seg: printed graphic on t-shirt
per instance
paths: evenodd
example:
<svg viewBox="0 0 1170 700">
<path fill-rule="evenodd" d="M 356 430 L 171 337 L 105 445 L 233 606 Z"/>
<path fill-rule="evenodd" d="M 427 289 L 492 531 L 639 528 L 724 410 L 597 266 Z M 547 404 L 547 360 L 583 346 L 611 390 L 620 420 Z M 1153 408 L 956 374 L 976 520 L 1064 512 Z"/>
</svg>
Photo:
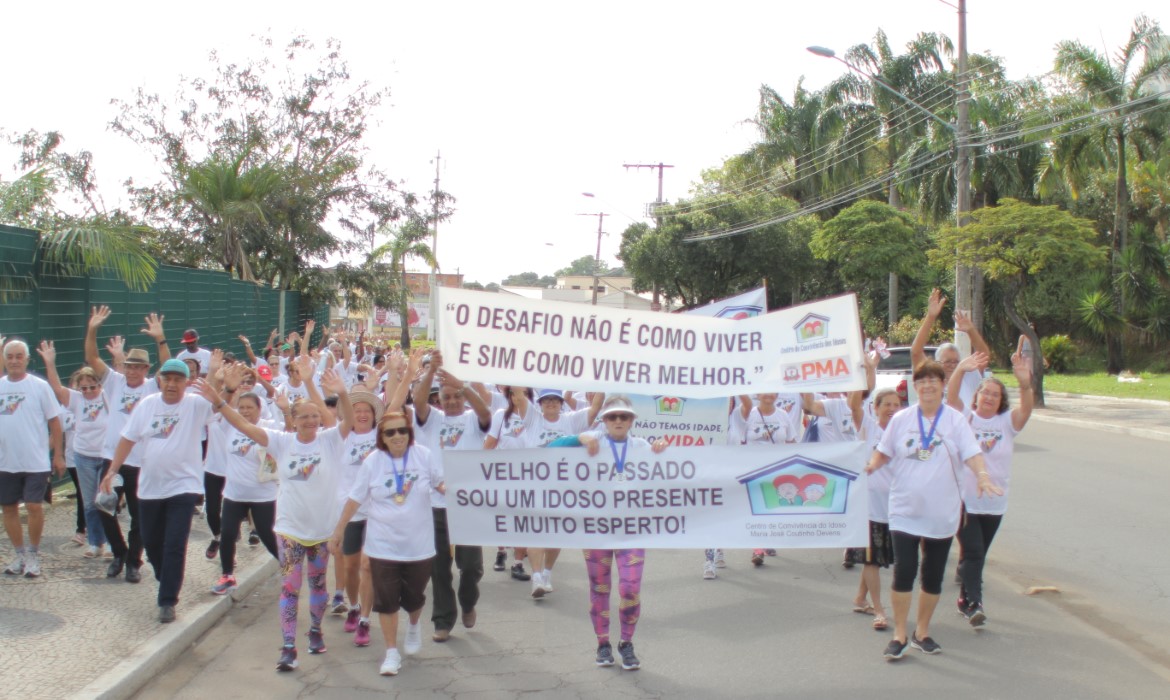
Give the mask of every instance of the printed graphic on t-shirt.
<svg viewBox="0 0 1170 700">
<path fill-rule="evenodd" d="M 360 465 L 369 454 L 371 454 L 375 448 L 375 441 L 357 443 L 351 446 L 348 456 L 350 465 Z"/>
<path fill-rule="evenodd" d="M 912 451 L 916 452 L 921 449 L 921 439 L 916 435 L 909 438 L 905 441 L 905 446 Z M 928 450 L 932 453 L 937 446 L 942 444 L 942 439 L 938 436 L 932 436 Z"/>
<path fill-rule="evenodd" d="M 761 423 L 752 426 L 750 432 L 750 439 L 755 442 L 761 442 L 765 440 L 772 442 L 778 442 L 775 438 L 775 434 L 780 428 L 780 424 Z"/>
<path fill-rule="evenodd" d="M 231 454 L 242 456 L 246 456 L 250 450 L 257 444 L 250 438 L 244 435 L 240 435 L 232 441 L 229 447 Z"/>
<path fill-rule="evenodd" d="M 151 424 L 151 433 L 150 437 L 160 439 L 166 439 L 173 433 L 179 421 L 178 415 L 163 415 L 155 419 Z"/>
<path fill-rule="evenodd" d="M 290 472 L 290 480 L 297 481 L 307 481 L 316 468 L 321 462 L 321 457 L 318 455 L 302 455 L 304 456 L 293 457 L 288 464 L 287 467 Z"/>
<path fill-rule="evenodd" d="M 414 483 L 418 479 L 418 475 L 413 473 L 405 473 L 403 480 L 403 497 L 409 495 Z M 388 497 L 391 498 L 397 493 L 397 488 L 395 479 L 392 475 L 384 484 L 389 491 Z"/>
<path fill-rule="evenodd" d="M 123 393 L 121 397 L 121 406 L 119 411 L 124 414 L 130 414 L 136 406 L 139 401 L 143 398 L 143 394 L 135 394 Z"/>
<path fill-rule="evenodd" d="M 564 436 L 567 433 L 557 430 L 543 429 L 538 434 L 538 442 L 541 447 L 546 446 L 552 441 Z"/>
<path fill-rule="evenodd" d="M 994 428 L 975 428 L 974 431 L 976 438 L 983 452 L 990 452 L 1003 437 L 1003 430 Z"/>
<path fill-rule="evenodd" d="M 82 422 L 94 422 L 99 414 L 106 409 L 106 405 L 104 399 L 84 403 L 82 410 Z"/>
<path fill-rule="evenodd" d="M 0 398 L 0 414 L 7 415 L 14 415 L 26 398 L 25 394 L 7 394 Z"/>
<path fill-rule="evenodd" d="M 798 402 L 794 399 L 781 397 L 776 399 L 775 406 L 779 409 L 787 413 L 791 413 Z"/>
<path fill-rule="evenodd" d="M 455 447 L 459 442 L 465 430 L 465 426 L 461 424 L 444 424 L 439 431 L 439 441 L 441 449 L 450 449 Z"/>
</svg>

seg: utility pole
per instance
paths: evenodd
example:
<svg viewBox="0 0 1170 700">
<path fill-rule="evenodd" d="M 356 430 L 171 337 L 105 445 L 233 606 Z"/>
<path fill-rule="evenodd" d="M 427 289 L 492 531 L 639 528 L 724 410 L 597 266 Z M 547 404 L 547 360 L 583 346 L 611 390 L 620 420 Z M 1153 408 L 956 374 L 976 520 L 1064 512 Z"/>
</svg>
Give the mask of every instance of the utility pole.
<svg viewBox="0 0 1170 700">
<path fill-rule="evenodd" d="M 603 228 L 603 218 L 609 214 L 603 212 L 599 212 L 594 214 L 576 214 L 579 216 L 598 216 L 597 244 L 595 258 L 593 269 L 592 288 L 592 305 L 597 306 L 599 278 L 601 237 L 604 235 Z"/>
<path fill-rule="evenodd" d="M 969 138 L 969 99 L 967 70 L 968 60 L 966 21 L 966 0 L 958 0 L 957 6 L 958 20 L 958 49 L 956 89 L 957 97 L 955 135 L 957 149 L 956 168 L 956 223 L 960 231 L 969 221 L 968 213 L 971 209 L 970 179 L 971 173 Z M 955 312 L 962 311 L 968 313 L 976 329 L 982 327 L 982 276 L 975 268 L 956 263 L 955 273 L 956 285 Z M 971 352 L 970 340 L 965 333 L 956 333 L 956 342 L 963 357 Z"/>
<path fill-rule="evenodd" d="M 438 150 L 435 157 L 436 173 L 434 184 L 433 209 L 433 226 L 431 251 L 434 262 L 437 263 L 437 239 L 439 219 L 440 166 L 441 154 Z M 436 286 L 437 282 L 436 273 L 436 265 L 432 264 L 428 280 L 429 296 L 428 304 L 429 308 L 429 315 L 427 329 L 427 340 L 434 340 L 434 328 L 438 313 Z M 409 319 L 403 319 L 404 324 L 409 328 Z"/>
<path fill-rule="evenodd" d="M 658 187 L 657 198 L 654 203 L 654 216 L 656 228 L 661 228 L 662 220 L 658 210 L 665 202 L 663 198 L 664 169 L 675 167 L 661 162 L 657 164 L 623 164 L 623 167 L 627 169 L 633 168 L 638 169 L 649 168 L 658 170 Z M 656 282 L 653 288 L 653 302 L 655 310 L 660 309 L 660 288 Z"/>
</svg>

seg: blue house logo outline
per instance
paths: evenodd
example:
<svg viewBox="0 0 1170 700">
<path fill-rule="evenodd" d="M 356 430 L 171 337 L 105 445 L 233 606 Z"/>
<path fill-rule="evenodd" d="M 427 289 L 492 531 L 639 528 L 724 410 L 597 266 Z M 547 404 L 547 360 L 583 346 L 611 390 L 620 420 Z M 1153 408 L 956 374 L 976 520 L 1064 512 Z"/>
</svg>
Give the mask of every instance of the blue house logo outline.
<svg viewBox="0 0 1170 700">
<path fill-rule="evenodd" d="M 792 326 L 798 343 L 804 343 L 823 338 L 828 336 L 830 318 L 816 313 L 808 313 Z"/>
<path fill-rule="evenodd" d="M 846 514 L 851 483 L 859 477 L 856 473 L 800 455 L 795 455 L 737 477 L 738 482 L 744 485 L 751 505 L 753 515 L 780 516 L 789 515 Z M 815 502 L 787 502 L 778 494 L 774 483 L 784 475 L 798 483 L 802 481 L 819 484 L 823 478 L 824 494 Z M 808 477 L 814 474 L 820 477 Z"/>
<path fill-rule="evenodd" d="M 723 318 L 733 317 L 739 313 L 745 313 L 747 317 L 755 317 L 763 314 L 763 309 L 757 305 L 733 305 L 722 308 L 714 317 Z"/>
</svg>

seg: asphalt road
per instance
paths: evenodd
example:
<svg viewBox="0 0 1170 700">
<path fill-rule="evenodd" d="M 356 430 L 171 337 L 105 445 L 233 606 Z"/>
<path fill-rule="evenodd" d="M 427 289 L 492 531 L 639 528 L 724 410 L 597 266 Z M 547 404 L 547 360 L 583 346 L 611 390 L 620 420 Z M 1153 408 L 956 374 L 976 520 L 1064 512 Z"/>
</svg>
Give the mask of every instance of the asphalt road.
<svg viewBox="0 0 1170 700">
<path fill-rule="evenodd" d="M 488 570 L 475 630 L 457 629 L 449 644 L 432 644 L 427 633 L 421 655 L 407 659 L 398 678 L 383 678 L 377 672 L 383 651 L 378 644 L 359 650 L 341 630 L 341 618 L 326 619 L 327 655 L 310 657 L 301 641 L 301 669 L 288 675 L 274 672 L 280 641 L 275 577 L 234 610 L 171 668 L 140 692 L 139 698 L 359 698 L 369 696 L 487 698 L 546 697 L 706 698 L 800 696 L 804 698 L 902 698 L 944 694 L 948 698 L 1164 698 L 1170 696 L 1170 562 L 1163 536 L 1170 528 L 1170 474 L 1164 458 L 1166 443 L 1034 421 L 1018 439 L 1012 506 L 992 550 L 984 594 L 990 623 L 978 633 L 952 612 L 955 587 L 948 581 L 931 633 L 945 652 L 932 658 L 910 650 L 904 660 L 890 664 L 880 657 L 889 636 L 869 629 L 870 617 L 850 612 L 858 574 L 840 567 L 840 551 L 782 551 L 761 569 L 751 569 L 746 551 L 728 552 L 729 565 L 714 582 L 701 580 L 701 551 L 653 550 L 647 556 L 641 620 L 634 640 L 644 668 L 636 672 L 596 668 L 583 562 L 578 551 L 566 551 L 555 569 L 556 592 L 539 603 L 528 598 L 528 585 Z M 1060 591 L 1025 595 L 1032 586 L 1053 586 Z"/>
</svg>

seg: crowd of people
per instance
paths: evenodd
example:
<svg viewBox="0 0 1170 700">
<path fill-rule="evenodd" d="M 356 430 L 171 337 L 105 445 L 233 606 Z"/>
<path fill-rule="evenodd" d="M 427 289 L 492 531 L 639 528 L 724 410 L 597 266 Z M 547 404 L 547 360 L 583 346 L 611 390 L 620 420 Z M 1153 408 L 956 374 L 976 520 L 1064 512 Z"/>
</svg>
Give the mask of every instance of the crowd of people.
<svg viewBox="0 0 1170 700">
<path fill-rule="evenodd" d="M 222 574 L 210 592 L 222 596 L 234 592 L 237 540 L 266 548 L 279 562 L 282 647 L 276 669 L 296 670 L 299 598 L 308 578 L 308 653 L 326 653 L 324 621 L 328 613 L 345 617 L 343 628 L 357 646 L 368 646 L 375 618 L 387 649 L 379 673 L 394 676 L 423 643 L 421 613 L 430 590 L 432 642 L 446 643 L 457 625 L 474 628 L 485 565 L 483 548 L 450 541 L 442 451 L 572 446 L 611 456 L 617 477 L 638 453 L 668 449 L 632 434 L 637 414 L 629 397 L 543 388 L 466 384 L 445 370 L 440 351 L 410 351 L 333 329 L 313 347 L 314 322 L 282 339 L 275 330 L 259 355 L 243 335 L 241 355 L 200 347 L 196 329 L 184 331 L 181 351 L 171 354 L 161 315 L 148 315 L 142 332 L 153 341 L 156 354 L 110 337 L 102 358 L 97 336 L 111 310 L 94 307 L 83 342 L 85 364 L 62 379 L 53 342 L 2 341 L 5 374 L 0 377 L 0 499 L 6 532 L 16 554 L 5 575 L 41 577 L 39 549 L 52 473 L 71 473 L 77 492 L 76 542 L 87 557 L 108 559 L 106 576 L 139 584 L 144 553 L 156 579 L 159 622 L 176 620 L 193 517 L 202 512 L 213 537 L 204 555 L 219 560 Z M 867 389 L 843 394 L 761 394 L 729 398 L 726 432 L 729 444 L 864 441 L 868 446 L 869 544 L 844 552 L 844 567 L 861 566 L 854 611 L 871 616 L 873 629 L 894 629 L 883 656 L 896 661 L 909 646 L 929 655 L 941 651 L 928 626 L 939 599 L 952 538 L 960 542 L 958 610 L 974 628 L 987 624 L 981 581 L 988 551 L 1006 510 L 1014 439 L 1027 422 L 1032 408 L 1030 366 L 1020 347 L 1011 357 L 1021 405 L 1010 409 L 1004 383 L 985 374 L 991 351 L 966 317 L 956 313 L 956 327 L 970 335 L 975 352 L 963 359 L 955 345 L 945 344 L 929 359 L 923 349 L 946 300 L 936 289 L 913 347 L 915 404 L 906 407 L 893 389 L 873 390 L 878 352 L 866 356 Z M 644 549 L 584 550 L 598 666 L 641 667 L 632 642 L 640 615 Z M 551 595 L 559 549 L 515 547 L 510 568 L 506 547 L 497 548 L 493 568 L 530 583 L 533 600 Z M 714 580 L 727 561 L 722 549 L 705 550 L 701 578 Z M 609 625 L 615 567 L 620 628 L 615 656 Z M 882 603 L 880 569 L 892 567 L 892 621 Z M 32 350 L 44 361 L 44 379 L 27 371 Z M 774 550 L 752 550 L 751 565 L 762 566 Z M 910 621 L 914 581 L 919 585 L 917 615 Z M 399 652 L 399 610 L 408 621 Z M 27 538 L 17 509 L 22 502 L 28 515 Z M 327 574 L 331 557 L 334 571 L 332 598 Z"/>
</svg>

